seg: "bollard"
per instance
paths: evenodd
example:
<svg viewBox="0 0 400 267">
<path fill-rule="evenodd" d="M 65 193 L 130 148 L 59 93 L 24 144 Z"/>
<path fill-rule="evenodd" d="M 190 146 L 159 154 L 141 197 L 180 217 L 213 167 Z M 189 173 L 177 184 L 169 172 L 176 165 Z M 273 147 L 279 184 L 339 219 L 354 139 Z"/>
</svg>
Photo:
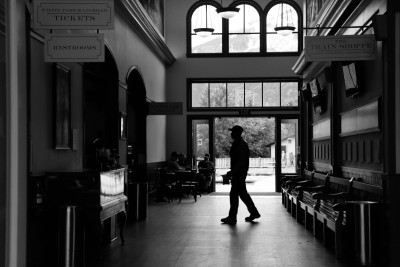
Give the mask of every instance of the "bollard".
<svg viewBox="0 0 400 267">
<path fill-rule="evenodd" d="M 77 206 L 65 206 L 60 208 L 59 222 L 58 231 L 58 267 L 79 267 L 84 266 L 84 243 L 83 230 L 80 224 L 80 218 Z"/>
<path fill-rule="evenodd" d="M 377 252 L 375 247 L 378 241 L 376 238 L 375 234 L 378 229 L 377 222 L 379 203 L 370 201 L 346 201 L 347 210 L 347 217 L 350 229 L 353 234 L 354 252 L 356 263 L 362 266 L 368 266 L 373 265 Z"/>
<path fill-rule="evenodd" d="M 137 182 L 132 184 L 133 193 L 130 195 L 131 199 L 128 199 L 130 208 L 132 212 L 131 213 L 131 219 L 135 220 L 136 221 L 143 220 L 147 219 L 148 197 L 148 186 L 147 182 Z"/>
</svg>

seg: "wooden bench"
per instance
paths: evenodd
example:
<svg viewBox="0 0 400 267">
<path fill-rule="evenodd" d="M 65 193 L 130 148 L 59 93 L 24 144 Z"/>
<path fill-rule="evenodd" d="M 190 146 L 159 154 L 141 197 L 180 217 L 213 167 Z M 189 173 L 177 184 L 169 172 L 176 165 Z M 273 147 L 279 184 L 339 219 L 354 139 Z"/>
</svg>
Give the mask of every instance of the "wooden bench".
<svg viewBox="0 0 400 267">
<path fill-rule="evenodd" d="M 353 178 L 351 179 L 332 176 L 325 174 L 305 170 L 301 176 L 283 177 L 282 192 L 282 203 L 291 214 L 299 223 L 304 224 L 307 229 L 312 231 L 315 237 L 321 239 L 327 247 L 334 249 L 336 257 L 342 258 L 356 255 L 358 244 L 354 244 L 353 232 L 359 230 L 360 227 L 354 219 L 354 216 L 350 210 L 355 201 L 369 201 L 383 203 L 383 192 L 381 187 L 364 183 Z"/>
<path fill-rule="evenodd" d="M 316 202 L 314 206 L 313 225 L 313 230 L 314 236 L 323 240 L 324 245 L 334 249 L 337 257 L 342 259 L 343 253 L 343 226 L 347 220 L 344 212 L 335 209 L 335 205 L 340 203 L 344 204 L 347 199 L 349 199 L 353 179 L 347 179 L 330 176 L 325 189 L 321 192 L 312 194 L 312 197 Z"/>
<path fill-rule="evenodd" d="M 303 181 L 305 179 L 301 176 L 296 174 L 297 175 L 283 175 L 280 180 L 281 185 L 281 189 L 282 203 L 285 207 L 286 209 L 288 201 L 287 200 L 288 194 L 291 189 L 291 186 L 293 182 Z"/>
<path fill-rule="evenodd" d="M 296 211 L 291 208 L 295 206 L 295 202 L 293 205 L 293 199 L 297 197 L 299 191 L 293 190 L 296 186 L 303 185 L 312 185 L 314 176 L 314 172 L 309 172 L 311 171 L 304 170 L 301 176 L 297 175 L 285 175 L 285 176 L 281 178 L 282 188 L 282 203 L 285 207 L 290 214 L 291 212 L 294 217 L 295 217 L 295 212 Z"/>
<path fill-rule="evenodd" d="M 314 231 L 315 229 L 313 221 L 314 212 L 314 208 L 316 201 L 312 196 L 314 193 L 326 191 L 329 179 L 329 174 L 325 174 L 314 172 L 307 171 L 306 174 L 311 176 L 312 180 L 305 182 L 298 182 L 295 187 L 290 194 L 289 199 L 291 199 L 292 209 L 292 216 L 294 216 L 299 223 L 303 223 L 307 229 Z"/>
</svg>

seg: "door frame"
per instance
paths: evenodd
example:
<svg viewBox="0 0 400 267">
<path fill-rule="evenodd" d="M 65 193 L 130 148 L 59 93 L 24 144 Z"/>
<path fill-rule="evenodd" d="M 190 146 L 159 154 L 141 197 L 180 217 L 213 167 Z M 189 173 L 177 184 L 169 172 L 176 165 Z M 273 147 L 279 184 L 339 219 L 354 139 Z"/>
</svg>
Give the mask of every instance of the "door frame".
<svg viewBox="0 0 400 267">
<path fill-rule="evenodd" d="M 230 117 L 253 118 L 259 117 L 270 118 L 275 118 L 275 140 L 276 144 L 275 155 L 275 159 L 281 159 L 281 124 L 282 120 L 293 119 L 297 119 L 299 126 L 297 130 L 300 131 L 300 114 L 286 114 L 276 113 L 272 114 L 257 114 L 253 115 L 243 116 L 236 114 L 218 114 L 196 115 L 187 115 L 187 153 L 188 157 L 193 158 L 193 148 L 192 127 L 192 120 L 209 120 L 209 146 L 210 157 L 213 162 L 215 162 L 215 149 L 214 145 L 215 141 L 214 129 L 215 125 L 215 117 Z M 280 178 L 283 174 L 281 168 L 281 160 L 275 160 L 275 192 L 281 192 Z M 300 132 L 297 133 L 299 137 L 297 141 L 297 146 L 300 146 Z M 213 190 L 215 190 L 215 180 L 214 178 L 213 186 Z"/>
</svg>

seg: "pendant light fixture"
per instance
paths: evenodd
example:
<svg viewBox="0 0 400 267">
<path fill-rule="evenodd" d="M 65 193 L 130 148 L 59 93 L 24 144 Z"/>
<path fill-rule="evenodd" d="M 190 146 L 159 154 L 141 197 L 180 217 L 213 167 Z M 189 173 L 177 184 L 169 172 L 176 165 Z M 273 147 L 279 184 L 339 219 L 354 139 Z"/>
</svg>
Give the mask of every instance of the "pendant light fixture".
<svg viewBox="0 0 400 267">
<path fill-rule="evenodd" d="M 227 6 L 229 7 L 223 7 L 217 8 L 216 11 L 222 18 L 229 19 L 237 15 L 240 9 L 240 8 L 235 7 L 231 7 Z M 221 1 L 221 6 L 222 6 L 222 0 Z M 235 0 L 232 1 L 235 2 Z"/>
<path fill-rule="evenodd" d="M 193 30 L 196 34 L 197 35 L 204 38 L 207 37 L 211 36 L 214 31 L 214 28 L 212 28 L 212 24 L 211 17 L 209 13 L 208 5 L 203 5 L 205 6 L 200 6 L 197 15 L 197 26 L 200 26 L 193 29 Z M 210 21 L 210 27 L 208 26 Z"/>
<path fill-rule="evenodd" d="M 276 27 L 274 29 L 277 33 L 283 36 L 286 36 L 292 33 L 295 29 L 292 16 L 292 8 L 287 4 L 281 3 L 281 4 L 278 11 Z"/>
</svg>

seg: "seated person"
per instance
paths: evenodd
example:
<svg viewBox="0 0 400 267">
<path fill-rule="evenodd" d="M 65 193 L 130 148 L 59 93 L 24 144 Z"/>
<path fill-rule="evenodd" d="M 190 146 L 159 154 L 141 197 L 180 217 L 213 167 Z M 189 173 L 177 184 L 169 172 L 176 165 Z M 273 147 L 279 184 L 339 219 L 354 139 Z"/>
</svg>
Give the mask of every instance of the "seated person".
<svg viewBox="0 0 400 267">
<path fill-rule="evenodd" d="M 215 171 L 215 169 L 214 164 L 209 160 L 210 156 L 209 154 L 205 154 L 204 159 L 198 163 L 199 176 L 200 188 L 205 188 L 209 193 L 211 189 L 212 176 Z"/>
<path fill-rule="evenodd" d="M 180 165 L 179 166 L 178 159 L 178 153 L 174 151 L 175 152 L 172 152 L 169 160 L 168 161 L 168 169 L 173 172 L 179 170 L 184 170 L 185 168 Z"/>
<path fill-rule="evenodd" d="M 186 169 L 190 169 L 190 168 L 189 164 L 190 165 L 186 156 L 184 153 L 180 153 L 179 152 L 177 161 L 180 166 L 185 168 Z"/>
</svg>

